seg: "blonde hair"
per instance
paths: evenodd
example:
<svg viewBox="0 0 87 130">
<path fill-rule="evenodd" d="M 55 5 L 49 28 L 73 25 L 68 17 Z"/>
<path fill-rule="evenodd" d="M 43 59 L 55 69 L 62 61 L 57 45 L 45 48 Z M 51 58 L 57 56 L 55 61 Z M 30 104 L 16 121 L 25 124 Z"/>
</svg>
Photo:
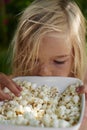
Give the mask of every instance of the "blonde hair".
<svg viewBox="0 0 87 130">
<path fill-rule="evenodd" d="M 15 76 L 26 75 L 31 75 L 32 73 L 32 66 L 36 65 L 35 64 L 35 60 L 38 56 L 38 51 L 40 42 L 43 35 L 50 31 L 65 32 L 68 27 L 69 33 L 70 38 L 71 36 L 71 43 L 73 47 L 74 57 L 73 68 L 72 72 L 73 70 L 74 77 L 82 78 L 84 70 L 84 66 L 85 46 L 85 32 L 86 34 L 85 25 L 85 20 L 79 8 L 76 4 L 75 2 L 68 0 L 35 0 L 30 6 L 25 9 L 21 17 L 20 18 L 19 24 L 13 40 L 12 42 L 13 48 L 13 73 Z"/>
</svg>

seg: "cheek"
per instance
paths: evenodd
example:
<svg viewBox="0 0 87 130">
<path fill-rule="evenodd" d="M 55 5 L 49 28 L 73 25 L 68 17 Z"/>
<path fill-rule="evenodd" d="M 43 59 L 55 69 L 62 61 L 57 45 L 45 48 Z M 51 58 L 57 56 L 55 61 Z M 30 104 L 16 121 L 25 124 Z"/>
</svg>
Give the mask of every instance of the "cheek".
<svg viewBox="0 0 87 130">
<path fill-rule="evenodd" d="M 53 73 L 54 76 L 68 76 L 70 71 L 69 70 L 68 68 L 64 67 L 56 67 L 58 68 L 54 70 Z"/>
<path fill-rule="evenodd" d="M 31 76 L 37 76 L 38 71 L 38 67 L 37 69 L 36 67 L 32 69 L 30 77 Z"/>
</svg>

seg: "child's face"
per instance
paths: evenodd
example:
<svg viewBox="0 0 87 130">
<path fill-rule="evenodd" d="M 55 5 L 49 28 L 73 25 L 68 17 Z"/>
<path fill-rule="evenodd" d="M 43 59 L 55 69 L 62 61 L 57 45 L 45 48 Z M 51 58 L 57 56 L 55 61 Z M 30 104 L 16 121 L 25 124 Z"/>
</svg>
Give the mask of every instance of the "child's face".
<svg viewBox="0 0 87 130">
<path fill-rule="evenodd" d="M 57 32 L 51 32 L 49 33 L 43 37 L 42 41 L 40 45 L 39 51 L 39 55 L 37 60 L 37 64 L 34 69 L 33 71 L 33 75 L 36 76 L 36 75 L 39 76 L 72 76 L 71 73 L 72 65 L 73 61 L 72 52 L 72 47 L 70 41 L 66 36 L 67 35 L 63 34 L 62 35 Z"/>
</svg>

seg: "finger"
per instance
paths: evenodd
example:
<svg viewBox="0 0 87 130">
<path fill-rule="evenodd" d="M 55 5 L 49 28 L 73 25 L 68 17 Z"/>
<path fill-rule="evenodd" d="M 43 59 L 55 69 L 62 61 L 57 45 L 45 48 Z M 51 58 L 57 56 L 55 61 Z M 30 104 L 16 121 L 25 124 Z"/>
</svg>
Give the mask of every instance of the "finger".
<svg viewBox="0 0 87 130">
<path fill-rule="evenodd" d="M 7 100 L 5 99 L 9 100 L 13 98 L 9 95 L 10 94 L 4 93 L 1 89 L 0 91 L 0 100 Z"/>
<path fill-rule="evenodd" d="M 9 82 L 7 86 L 9 90 L 17 96 L 21 96 L 19 95 L 21 94 L 19 89 L 14 83 L 10 82 Z"/>
<path fill-rule="evenodd" d="M 22 88 L 19 86 L 16 87 L 20 90 L 18 91 L 22 91 Z"/>
<path fill-rule="evenodd" d="M 7 87 L 9 90 L 17 96 L 20 96 L 20 91 L 17 86 L 11 79 L 6 76 L 7 75 L 2 74 L 0 77 L 0 83 L 3 83 L 1 84 L 2 88 Z M 3 86 L 4 86 L 5 87 L 3 87 Z"/>
<path fill-rule="evenodd" d="M 77 92 L 82 94 L 83 93 L 87 93 L 87 88 L 84 86 L 79 86 L 81 87 L 77 87 L 76 90 Z"/>
<path fill-rule="evenodd" d="M 16 86 L 19 91 L 22 91 L 22 87 L 21 86 L 16 84 L 13 80 L 10 81 Z"/>
<path fill-rule="evenodd" d="M 15 94 L 13 95 L 20 96 L 20 90 L 19 90 L 17 85 L 14 84 L 11 80 L 7 80 L 5 84 L 3 84 L 1 85 L 5 87 L 2 88 L 8 87 L 7 88 L 13 93 Z"/>
<path fill-rule="evenodd" d="M 22 91 L 22 87 L 16 83 L 15 84 L 15 80 L 14 82 L 13 80 L 9 78 L 9 81 L 13 83 L 17 88 L 19 91 Z"/>
</svg>

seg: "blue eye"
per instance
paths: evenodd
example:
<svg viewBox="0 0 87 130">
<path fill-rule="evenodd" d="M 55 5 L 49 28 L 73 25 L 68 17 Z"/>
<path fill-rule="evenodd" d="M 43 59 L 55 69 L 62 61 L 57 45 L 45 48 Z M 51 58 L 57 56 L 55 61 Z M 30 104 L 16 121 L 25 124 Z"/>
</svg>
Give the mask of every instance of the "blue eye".
<svg viewBox="0 0 87 130">
<path fill-rule="evenodd" d="M 64 61 L 58 61 L 54 60 L 54 63 L 57 64 L 64 64 L 66 62 Z"/>
</svg>

